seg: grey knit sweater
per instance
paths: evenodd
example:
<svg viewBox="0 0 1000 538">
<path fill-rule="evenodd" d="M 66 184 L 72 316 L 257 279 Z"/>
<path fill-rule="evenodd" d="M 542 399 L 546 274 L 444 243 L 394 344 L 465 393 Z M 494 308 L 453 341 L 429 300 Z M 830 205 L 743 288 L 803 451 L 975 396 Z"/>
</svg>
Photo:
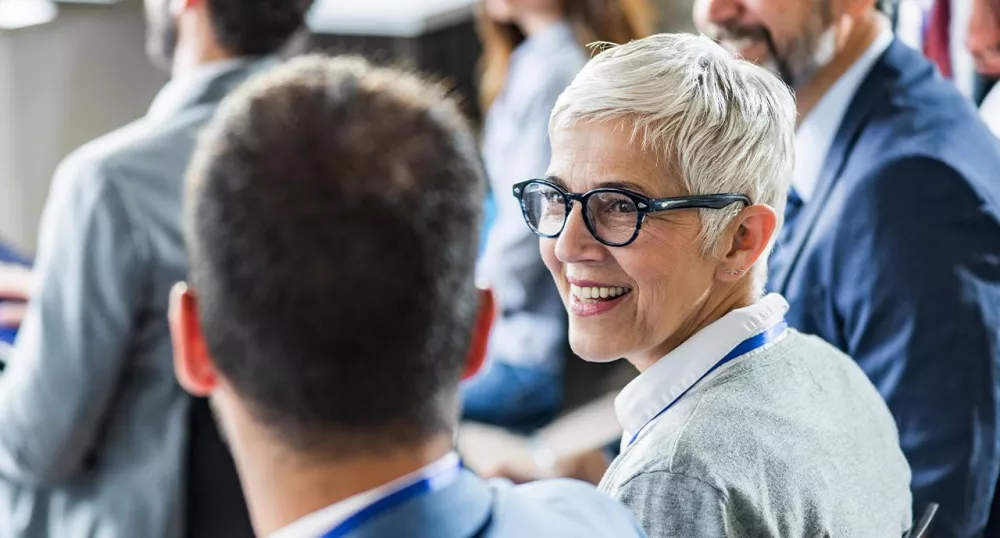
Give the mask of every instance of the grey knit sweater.
<svg viewBox="0 0 1000 538">
<path fill-rule="evenodd" d="M 752 352 L 694 388 L 673 407 L 641 432 L 640 437 L 613 463 L 599 488 L 629 506 L 651 538 L 682 537 L 807 537 L 866 538 L 899 537 L 911 524 L 910 470 L 899 447 L 897 430 L 883 399 L 854 362 L 824 341 L 789 330 L 787 335 L 771 345 Z"/>
</svg>

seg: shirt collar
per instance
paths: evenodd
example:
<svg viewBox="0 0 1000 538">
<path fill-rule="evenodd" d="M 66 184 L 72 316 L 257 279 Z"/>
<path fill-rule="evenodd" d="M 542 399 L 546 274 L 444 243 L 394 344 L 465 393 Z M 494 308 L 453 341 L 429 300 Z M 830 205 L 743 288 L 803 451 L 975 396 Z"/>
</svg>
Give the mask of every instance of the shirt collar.
<svg viewBox="0 0 1000 538">
<path fill-rule="evenodd" d="M 460 464 L 458 453 L 452 452 L 437 461 L 414 472 L 377 487 L 358 494 L 308 515 L 286 526 L 272 534 L 269 538 L 316 538 L 322 536 L 342 523 L 356 513 L 384 498 L 424 479 L 432 477 Z"/>
<path fill-rule="evenodd" d="M 652 365 L 624 388 L 615 400 L 616 413 L 620 424 L 624 430 L 624 439 L 629 439 L 673 401 L 695 385 L 710 369 L 745 340 L 767 330 L 781 322 L 789 307 L 785 299 L 779 294 L 769 294 L 756 304 L 730 312 L 700 331 Z M 713 376 L 726 369 L 721 367 Z M 739 361 L 735 358 L 727 366 Z"/>
<path fill-rule="evenodd" d="M 808 201 L 813 194 L 824 166 L 826 157 L 849 106 L 861 84 L 877 61 L 893 42 L 893 32 L 884 28 L 881 33 L 862 55 L 827 91 L 812 110 L 804 117 L 796 133 L 795 140 L 796 160 L 792 183 L 796 192 L 803 201 Z"/>
<path fill-rule="evenodd" d="M 146 117 L 155 120 L 161 120 L 174 114 L 181 110 L 195 94 L 219 77 L 242 68 L 252 63 L 254 59 L 247 57 L 237 57 L 213 62 L 199 66 L 184 74 L 174 78 L 161 89 L 148 110 Z"/>
</svg>

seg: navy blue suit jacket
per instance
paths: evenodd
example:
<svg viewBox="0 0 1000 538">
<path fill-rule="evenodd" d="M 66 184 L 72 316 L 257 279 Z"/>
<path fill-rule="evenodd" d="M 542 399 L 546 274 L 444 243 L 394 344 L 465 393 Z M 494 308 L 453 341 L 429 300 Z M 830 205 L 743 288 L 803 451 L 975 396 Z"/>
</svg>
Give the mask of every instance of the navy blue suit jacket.
<svg viewBox="0 0 1000 538">
<path fill-rule="evenodd" d="M 854 357 L 885 398 L 897 422 L 903 448 L 913 471 L 914 509 L 919 512 L 931 501 L 941 503 L 934 537 L 980 537 L 986 525 L 1000 470 L 1000 243 L 1000 145 L 980 122 L 974 108 L 920 54 L 895 41 L 881 57 L 858 90 L 837 133 L 813 197 L 801 208 L 790 202 L 786 225 L 771 261 L 770 289 L 784 294 L 790 303 L 789 324 L 802 331 L 820 336 Z"/>
</svg>

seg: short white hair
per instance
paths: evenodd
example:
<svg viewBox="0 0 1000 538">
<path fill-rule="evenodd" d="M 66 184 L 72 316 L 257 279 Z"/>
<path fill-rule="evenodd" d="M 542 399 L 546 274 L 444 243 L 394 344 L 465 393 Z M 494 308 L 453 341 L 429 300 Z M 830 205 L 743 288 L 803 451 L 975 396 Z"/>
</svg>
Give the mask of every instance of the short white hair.
<svg viewBox="0 0 1000 538">
<path fill-rule="evenodd" d="M 582 70 L 558 100 L 550 120 L 550 133 L 580 122 L 612 122 L 631 128 L 631 138 L 664 159 L 670 172 L 676 175 L 688 195 L 735 193 L 747 195 L 754 202 L 771 206 L 778 213 L 780 229 L 794 165 L 794 137 L 797 111 L 791 90 L 775 75 L 726 51 L 707 37 L 684 34 L 659 34 L 601 51 Z M 725 210 L 702 210 L 702 247 L 706 254 L 721 256 L 727 247 L 718 241 L 741 207 L 734 204 Z M 756 285 L 763 286 L 771 244 L 754 268 Z"/>
</svg>

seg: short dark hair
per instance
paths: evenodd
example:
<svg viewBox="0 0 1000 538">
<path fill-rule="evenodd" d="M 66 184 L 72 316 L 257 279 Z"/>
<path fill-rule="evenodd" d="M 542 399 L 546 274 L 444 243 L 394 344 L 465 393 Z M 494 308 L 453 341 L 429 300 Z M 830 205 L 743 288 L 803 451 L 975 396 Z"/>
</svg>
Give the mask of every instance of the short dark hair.
<svg viewBox="0 0 1000 538">
<path fill-rule="evenodd" d="M 215 36 L 221 46 L 230 54 L 256 56 L 276 53 L 298 30 L 304 27 L 306 15 L 314 0 L 208 0 L 207 4 L 211 17 Z"/>
<path fill-rule="evenodd" d="M 186 221 L 192 284 L 198 295 L 202 328 L 217 367 L 258 419 L 297 450 L 341 454 L 345 451 L 391 449 L 453 429 L 457 416 L 457 387 L 468 353 L 479 300 L 473 277 L 486 181 L 473 134 L 444 89 L 403 72 L 371 66 L 362 59 L 310 56 L 297 59 L 248 83 L 228 98 L 202 136 L 189 176 Z"/>
</svg>

